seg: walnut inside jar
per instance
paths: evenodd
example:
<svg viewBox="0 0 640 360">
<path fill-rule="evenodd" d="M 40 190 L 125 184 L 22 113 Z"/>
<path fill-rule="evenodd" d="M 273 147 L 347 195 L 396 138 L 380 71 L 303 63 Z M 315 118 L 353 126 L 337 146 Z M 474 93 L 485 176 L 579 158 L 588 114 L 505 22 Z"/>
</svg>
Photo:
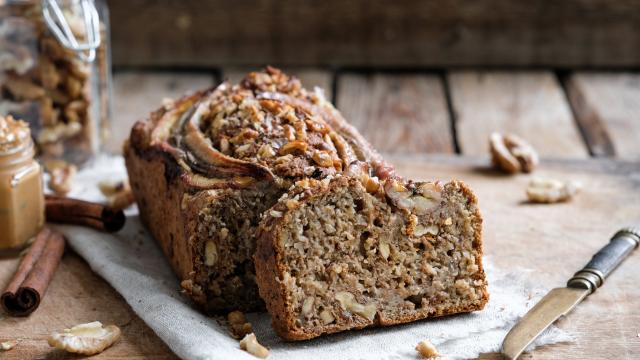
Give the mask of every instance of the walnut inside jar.
<svg viewBox="0 0 640 360">
<path fill-rule="evenodd" d="M 107 63 L 107 51 L 96 51 L 95 67 L 80 59 L 75 51 L 65 48 L 53 35 L 46 25 L 41 9 L 41 1 L 24 1 L 5 4 L 0 12 L 0 67 L 0 113 L 22 118 L 29 123 L 39 155 L 45 159 L 63 159 L 75 164 L 88 160 L 98 148 L 99 116 L 104 120 L 109 105 L 107 95 L 108 71 L 103 71 Z M 61 6 L 66 20 L 78 42 L 84 42 L 86 35 L 79 2 L 63 2 Z M 104 34 L 104 24 L 99 24 Z M 103 40 L 100 49 L 106 47 Z"/>
</svg>

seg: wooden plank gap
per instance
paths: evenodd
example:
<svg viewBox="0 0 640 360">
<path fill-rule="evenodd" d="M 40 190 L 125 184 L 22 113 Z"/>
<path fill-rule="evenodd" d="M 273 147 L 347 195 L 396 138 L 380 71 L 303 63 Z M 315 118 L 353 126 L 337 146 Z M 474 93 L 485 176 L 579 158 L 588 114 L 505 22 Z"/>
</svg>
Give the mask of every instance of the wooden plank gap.
<svg viewBox="0 0 640 360">
<path fill-rule="evenodd" d="M 457 115 L 454 109 L 452 97 L 451 90 L 448 78 L 445 73 L 440 75 L 443 84 L 445 97 L 447 105 L 447 109 L 449 113 L 451 134 L 454 148 L 456 154 L 461 154 L 460 148 L 457 131 Z"/>
<path fill-rule="evenodd" d="M 602 73 L 580 72 L 571 75 L 566 82 L 567 94 L 576 115 L 576 119 L 584 130 L 584 134 L 595 156 L 614 156 L 625 159 L 634 160 L 640 159 L 640 147 L 638 143 L 640 136 L 640 73 Z"/>
<path fill-rule="evenodd" d="M 541 156 L 551 158 L 588 158 L 588 150 L 573 119 L 570 107 L 561 87 L 553 73 L 546 71 L 454 71 L 447 75 L 450 88 L 453 108 L 452 112 L 456 115 L 456 128 L 461 154 L 477 156 L 488 153 L 488 139 L 491 132 L 513 133 L 522 137 L 531 143 Z"/>
</svg>

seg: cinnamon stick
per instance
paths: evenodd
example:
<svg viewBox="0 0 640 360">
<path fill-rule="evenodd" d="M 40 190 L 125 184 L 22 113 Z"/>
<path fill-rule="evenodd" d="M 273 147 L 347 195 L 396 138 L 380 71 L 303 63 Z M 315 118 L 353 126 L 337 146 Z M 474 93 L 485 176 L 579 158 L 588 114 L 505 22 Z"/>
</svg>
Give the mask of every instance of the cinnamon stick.
<svg viewBox="0 0 640 360">
<path fill-rule="evenodd" d="M 87 226 L 102 231 L 111 232 L 115 232 L 119 230 L 124 226 L 125 220 L 125 216 L 123 211 L 99 204 L 76 199 L 51 195 L 46 195 L 46 220 L 50 222 Z"/>
<path fill-rule="evenodd" d="M 27 316 L 37 309 L 61 260 L 64 251 L 65 243 L 63 235 L 55 231 L 45 227 L 40 232 L 22 260 L 13 278 L 5 291 L 0 298 L 0 302 L 3 308 L 9 315 L 16 316 Z"/>
</svg>

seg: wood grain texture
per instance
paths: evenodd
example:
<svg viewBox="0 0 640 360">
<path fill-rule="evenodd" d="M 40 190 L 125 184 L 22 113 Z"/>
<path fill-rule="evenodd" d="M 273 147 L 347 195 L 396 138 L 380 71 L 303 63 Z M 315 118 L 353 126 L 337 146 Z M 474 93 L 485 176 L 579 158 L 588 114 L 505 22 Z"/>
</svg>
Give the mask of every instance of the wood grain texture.
<svg viewBox="0 0 640 360">
<path fill-rule="evenodd" d="M 481 1 L 457 0 L 444 2 L 432 0 L 409 0 L 373 2 L 365 0 L 344 1 L 340 0 L 312 1 L 281 0 L 241 1 L 208 0 L 156 1 L 152 0 L 108 1 L 111 13 L 114 64 L 119 65 L 148 65 L 217 66 L 262 64 L 343 66 L 450 66 L 469 65 L 636 66 L 640 63 L 640 37 L 640 3 L 630 0 L 572 0 L 564 1 L 540 0 L 532 2 L 489 0 Z"/>
<path fill-rule="evenodd" d="M 109 285 L 92 271 L 86 263 L 73 252 L 67 251 L 39 308 L 27 318 L 10 318 L 5 313 L 0 314 L 0 342 L 11 340 L 20 339 L 19 344 L 12 351 L 0 352 L 0 358 L 9 360 L 38 359 L 73 359 L 78 358 L 61 351 L 50 348 L 46 340 L 50 333 L 68 328 L 78 324 L 99 321 L 106 325 L 114 324 L 122 329 L 122 338 L 110 348 L 91 359 L 178 359 L 173 353 L 133 311 L 121 296 Z M 18 259 L 0 259 L 0 288 L 4 290 L 18 265 Z"/>
<path fill-rule="evenodd" d="M 333 90 L 333 74 L 328 70 L 324 70 L 316 68 L 311 68 L 288 67 L 280 69 L 289 75 L 297 77 L 301 82 L 304 87 L 311 91 L 316 86 L 323 89 L 325 96 L 328 100 L 332 100 Z M 252 67 L 238 67 L 224 68 L 222 71 L 222 80 L 228 80 L 231 84 L 236 84 L 244 78 L 246 74 L 252 71 L 258 71 L 262 69 L 261 65 Z"/>
<path fill-rule="evenodd" d="M 576 117 L 582 128 L 592 153 L 598 156 L 614 156 L 625 159 L 636 160 L 640 159 L 640 74 L 622 73 L 576 73 L 567 80 L 567 87 L 568 95 Z"/>
<path fill-rule="evenodd" d="M 488 153 L 488 136 L 494 131 L 519 135 L 531 143 L 541 156 L 557 158 L 587 158 L 588 152 L 575 123 L 567 100 L 559 83 L 553 74 L 547 71 L 533 72 L 490 72 L 460 71 L 449 73 L 448 78 L 452 106 L 455 114 L 458 143 L 462 154 L 477 155 Z"/>
<path fill-rule="evenodd" d="M 350 73 L 339 74 L 337 81 L 337 98 L 336 105 L 346 119 L 359 130 L 372 145 L 381 152 L 394 153 L 454 153 L 455 151 L 449 114 L 442 79 L 436 75 L 414 74 L 373 74 L 369 75 Z"/>
<path fill-rule="evenodd" d="M 131 128 L 136 121 L 145 118 L 148 114 L 161 106 L 163 98 L 174 98 L 189 92 L 213 86 L 217 80 L 212 73 L 190 73 L 145 72 L 145 73 L 122 71 L 114 73 L 113 86 L 113 105 L 112 134 L 105 147 L 107 151 L 117 154 L 121 153 L 122 143 L 128 136 Z"/>
</svg>

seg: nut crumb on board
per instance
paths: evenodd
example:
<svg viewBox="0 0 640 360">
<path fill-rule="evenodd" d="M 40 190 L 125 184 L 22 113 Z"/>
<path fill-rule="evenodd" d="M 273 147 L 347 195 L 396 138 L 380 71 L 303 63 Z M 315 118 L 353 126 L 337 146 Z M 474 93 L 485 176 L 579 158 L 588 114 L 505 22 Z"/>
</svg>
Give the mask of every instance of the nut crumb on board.
<svg viewBox="0 0 640 360">
<path fill-rule="evenodd" d="M 434 345 L 428 340 L 424 340 L 419 342 L 415 348 L 421 358 L 432 359 L 436 359 L 434 358 L 440 357 L 440 355 Z"/>
<path fill-rule="evenodd" d="M 116 325 L 111 325 L 104 327 L 100 321 L 77 325 L 69 329 L 65 329 L 61 332 L 54 332 L 49 336 L 48 341 L 50 346 L 73 353 L 77 353 L 85 355 L 92 355 L 100 353 L 113 344 L 120 338 L 121 331 Z"/>
<path fill-rule="evenodd" d="M 539 158 L 534 148 L 521 138 L 512 134 L 502 134 L 494 132 L 490 136 L 489 141 L 492 160 L 493 165 L 502 170 L 508 173 L 514 173 L 523 172 L 528 173 L 532 171 L 539 162 Z"/>
<path fill-rule="evenodd" d="M 250 333 L 245 336 L 240 342 L 240 347 L 244 350 L 257 357 L 262 358 L 266 358 L 269 354 L 269 350 L 263 346 L 258 342 L 254 333 Z"/>
<path fill-rule="evenodd" d="M 12 340 L 8 341 L 0 342 L 0 351 L 8 351 L 12 349 L 18 344 L 18 340 Z"/>
<path fill-rule="evenodd" d="M 529 201 L 535 203 L 555 203 L 568 201 L 576 195 L 580 188 L 580 184 L 576 182 L 564 182 L 559 180 L 544 178 L 535 178 L 530 181 L 526 191 Z"/>
<path fill-rule="evenodd" d="M 248 334 L 253 333 L 252 325 L 248 322 L 247 322 L 245 317 L 243 313 L 239 311 L 234 311 L 227 314 L 227 319 L 231 331 L 233 336 L 238 339 L 242 338 Z"/>
</svg>

